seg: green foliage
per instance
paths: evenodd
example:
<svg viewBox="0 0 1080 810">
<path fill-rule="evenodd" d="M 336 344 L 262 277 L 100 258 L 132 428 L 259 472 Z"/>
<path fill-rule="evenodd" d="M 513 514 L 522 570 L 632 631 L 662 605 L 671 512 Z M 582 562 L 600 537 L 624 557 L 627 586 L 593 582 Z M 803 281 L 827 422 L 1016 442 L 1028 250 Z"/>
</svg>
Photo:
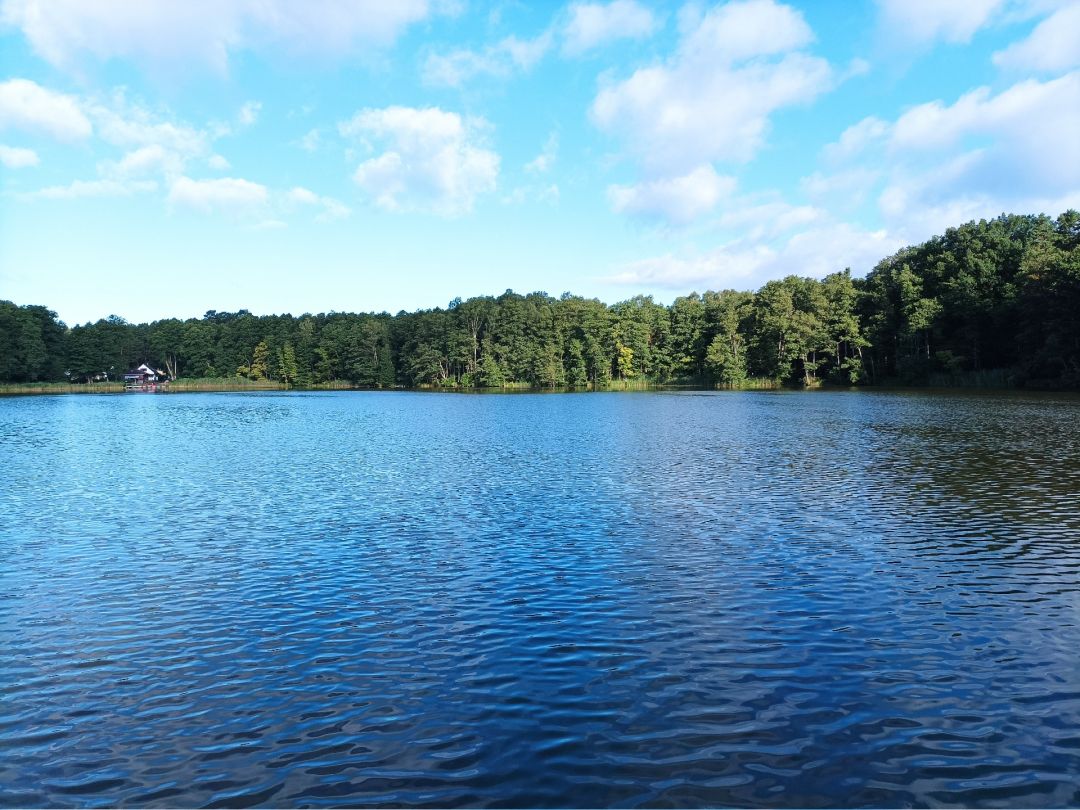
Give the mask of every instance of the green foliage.
<svg viewBox="0 0 1080 810">
<path fill-rule="evenodd" d="M 766 283 L 757 293 L 726 291 L 678 296 L 669 307 L 641 295 L 611 306 L 567 293 L 557 298 L 542 292 L 456 299 L 446 308 L 391 315 L 333 313 L 257 317 L 248 312 L 208 312 L 201 318 L 131 324 L 116 316 L 69 328 L 45 308 L 0 301 L 0 384 L 105 383 L 144 361 L 181 381 L 220 377 L 235 368 L 234 384 L 294 387 L 393 386 L 552 388 L 638 387 L 672 382 L 733 387 L 949 381 L 989 384 L 996 380 L 1036 387 L 1080 387 L 1080 213 L 1070 210 L 1055 220 L 1044 216 L 1005 216 L 966 224 L 882 260 L 864 279 L 853 279 L 847 269 L 818 280 L 793 275 Z"/>
<path fill-rule="evenodd" d="M 237 376 L 244 377 L 256 381 L 268 379 L 268 368 L 269 348 L 265 340 L 258 343 L 254 348 L 252 352 L 251 361 L 246 364 L 237 365 Z"/>
<path fill-rule="evenodd" d="M 565 362 L 566 376 L 566 385 L 572 388 L 586 388 L 588 384 L 588 372 L 582 342 L 577 339 L 570 339 L 567 345 Z"/>
<path fill-rule="evenodd" d="M 628 379 L 635 376 L 634 359 L 634 352 L 632 348 L 618 343 L 616 361 L 620 379 Z"/>
<path fill-rule="evenodd" d="M 742 337 L 736 334 L 731 336 L 717 335 L 709 346 L 706 355 L 706 365 L 710 374 L 717 384 L 724 387 L 735 388 L 741 387 L 746 382 L 747 374 L 745 355 L 741 350 Z"/>
<path fill-rule="evenodd" d="M 291 343 L 287 343 L 279 350 L 278 359 L 278 370 L 277 377 L 284 383 L 287 388 L 297 384 L 298 368 L 296 357 L 295 350 Z"/>
<path fill-rule="evenodd" d="M 496 358 L 489 340 L 484 345 L 479 364 L 479 368 L 475 379 L 478 387 L 495 388 L 502 388 L 506 383 L 506 377 L 502 367 Z"/>
<path fill-rule="evenodd" d="M 727 387 L 740 387 L 744 385 L 748 374 L 747 348 L 748 322 L 753 310 L 753 295 L 726 290 L 719 293 L 706 293 L 703 304 L 705 314 L 704 322 L 709 328 L 707 333 L 712 335 L 704 356 L 704 368 L 713 383 Z"/>
<path fill-rule="evenodd" d="M 8 301 L 0 301 L 0 381 L 29 382 L 63 380 L 65 352 L 65 326 L 56 320 L 56 314 L 40 306 L 27 306 L 19 307 Z"/>
<path fill-rule="evenodd" d="M 258 342 L 254 350 L 252 359 L 247 376 L 254 380 L 260 380 L 267 379 L 268 373 L 269 348 L 265 340 Z"/>
<path fill-rule="evenodd" d="M 879 263 L 859 286 L 863 295 L 857 310 L 867 328 L 866 371 L 871 380 L 917 382 L 933 379 L 985 379 L 974 374 L 993 369 L 1010 371 L 1009 380 L 1041 387 L 1077 387 L 1080 383 L 1080 257 L 1077 246 L 1077 212 L 1067 212 L 1055 221 L 1045 216 L 1003 216 L 962 225 L 917 246 L 906 248 Z"/>
</svg>

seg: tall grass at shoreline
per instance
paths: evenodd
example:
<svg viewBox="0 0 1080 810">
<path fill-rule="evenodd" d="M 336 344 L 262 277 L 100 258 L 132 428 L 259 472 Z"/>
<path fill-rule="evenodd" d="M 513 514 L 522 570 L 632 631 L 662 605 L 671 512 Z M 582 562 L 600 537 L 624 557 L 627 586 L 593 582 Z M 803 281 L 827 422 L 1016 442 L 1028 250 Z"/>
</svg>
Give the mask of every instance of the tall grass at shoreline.
<svg viewBox="0 0 1080 810">
<path fill-rule="evenodd" d="M 525 383 L 515 382 L 492 388 L 423 385 L 410 388 L 397 386 L 386 390 L 455 393 L 529 393 L 647 391 L 706 391 L 711 390 L 734 391 L 805 390 L 851 390 L 847 387 L 819 383 L 805 388 L 787 385 L 775 379 L 753 377 L 736 386 L 707 386 L 685 383 L 662 384 L 643 380 L 616 380 L 604 385 L 581 388 L 560 387 L 554 388 L 532 387 Z M 158 393 L 217 392 L 326 391 L 333 390 L 379 390 L 342 380 L 335 380 L 308 386 L 288 386 L 276 380 L 258 380 L 237 377 L 233 378 L 187 378 L 167 383 Z M 917 390 L 929 388 L 950 389 L 1016 390 L 1015 380 L 1003 369 L 954 375 L 932 375 L 927 384 L 915 385 L 891 379 L 879 385 L 853 386 L 861 390 L 889 389 L 898 388 Z M 122 382 L 102 382 L 81 384 L 39 382 L 35 383 L 0 383 L 0 396 L 79 394 L 123 394 L 126 390 Z M 1058 390 L 1051 386 L 1043 386 L 1041 390 Z"/>
<path fill-rule="evenodd" d="M 286 386 L 283 382 L 272 380 L 253 380 L 237 377 L 233 378 L 188 378 L 172 381 L 157 391 L 162 393 L 207 392 L 310 391 L 337 390 L 369 390 L 346 381 L 337 380 L 320 383 L 310 386 Z M 494 388 L 468 388 L 449 386 L 419 386 L 410 389 L 398 388 L 388 390 L 413 390 L 451 392 L 482 392 L 489 393 L 508 392 L 627 391 L 678 390 L 709 390 L 708 387 L 690 384 L 663 384 L 642 380 L 617 380 L 603 385 L 584 388 L 537 388 L 518 381 Z M 125 392 L 125 386 L 119 382 L 73 384 L 69 383 L 12 383 L 0 384 L 0 395 L 43 394 L 92 394 Z M 778 381 L 764 378 L 750 378 L 737 388 L 717 386 L 717 390 L 771 390 L 783 387 Z"/>
</svg>

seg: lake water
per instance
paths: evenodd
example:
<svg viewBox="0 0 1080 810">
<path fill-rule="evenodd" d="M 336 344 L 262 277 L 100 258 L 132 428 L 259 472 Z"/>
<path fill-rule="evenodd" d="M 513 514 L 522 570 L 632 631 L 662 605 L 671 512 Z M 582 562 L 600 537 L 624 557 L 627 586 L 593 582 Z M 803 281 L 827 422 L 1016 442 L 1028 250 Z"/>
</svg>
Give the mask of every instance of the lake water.
<svg viewBox="0 0 1080 810">
<path fill-rule="evenodd" d="M 1074 397 L 867 392 L 466 395 L 343 392 L 339 393 L 73 396 L 0 399 L 0 804 L 7 806 L 637 806 L 1080 806 L 1080 399 Z"/>
</svg>

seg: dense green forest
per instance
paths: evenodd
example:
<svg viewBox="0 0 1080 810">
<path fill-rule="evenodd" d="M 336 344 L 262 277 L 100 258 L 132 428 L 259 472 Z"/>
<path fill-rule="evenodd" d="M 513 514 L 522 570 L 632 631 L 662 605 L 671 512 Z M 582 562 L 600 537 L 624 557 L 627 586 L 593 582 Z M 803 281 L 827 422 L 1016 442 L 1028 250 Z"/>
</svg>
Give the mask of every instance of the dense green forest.
<svg viewBox="0 0 1080 810">
<path fill-rule="evenodd" d="M 751 292 L 726 291 L 680 296 L 668 307 L 641 296 L 613 305 L 568 294 L 513 294 L 452 301 L 447 308 L 392 315 L 343 313 L 259 316 L 245 312 L 207 312 L 202 318 L 133 324 L 116 317 L 69 328 L 45 307 L 0 302 L 0 382 L 83 381 L 117 377 L 144 361 L 177 378 L 240 377 L 302 387 L 342 380 L 357 386 L 532 387 L 600 387 L 619 381 L 739 387 L 754 378 L 795 385 L 965 382 L 993 372 L 993 379 L 1017 386 L 1080 388 L 1080 213 L 1070 211 L 1058 217 L 1006 215 L 964 225 L 882 260 L 863 280 L 841 271 L 819 280 L 792 275 Z"/>
</svg>

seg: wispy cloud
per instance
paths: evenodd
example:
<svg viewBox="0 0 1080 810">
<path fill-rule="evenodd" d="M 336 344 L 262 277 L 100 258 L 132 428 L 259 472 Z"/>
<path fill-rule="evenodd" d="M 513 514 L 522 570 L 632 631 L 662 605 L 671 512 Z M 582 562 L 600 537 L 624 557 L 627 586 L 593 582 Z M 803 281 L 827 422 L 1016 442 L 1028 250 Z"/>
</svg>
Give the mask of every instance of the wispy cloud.
<svg viewBox="0 0 1080 810">
<path fill-rule="evenodd" d="M 993 57 L 994 63 L 1003 68 L 1016 71 L 1029 70 L 1041 72 L 1052 72 L 1069 70 L 1080 66 L 1080 3 L 1072 3 L 1062 7 L 1038 24 L 1029 36 L 995 53 Z"/>
<path fill-rule="evenodd" d="M 313 128 L 300 138 L 296 143 L 303 150 L 309 152 L 314 152 L 318 150 L 321 143 L 321 135 L 319 129 Z"/>
<path fill-rule="evenodd" d="M 198 180 L 187 177 L 180 177 L 171 186 L 167 200 L 171 206 L 196 210 L 205 213 L 247 211 L 265 206 L 269 198 L 269 192 L 266 186 L 240 178 L 222 178 Z"/>
<path fill-rule="evenodd" d="M 454 49 L 446 53 L 430 53 L 423 64 L 422 77 L 427 85 L 457 87 L 478 76 L 505 78 L 518 71 L 524 72 L 532 69 L 552 47 L 554 33 L 549 29 L 532 39 L 522 39 L 516 36 L 509 36 L 478 51 L 465 48 Z"/>
<path fill-rule="evenodd" d="M 126 197 L 134 194 L 154 192 L 159 188 L 157 182 L 150 180 L 137 181 L 108 179 L 99 179 L 95 180 L 76 180 L 67 185 L 46 187 L 26 194 L 25 197 L 58 200 L 71 200 L 85 198 L 112 197 Z"/>
<path fill-rule="evenodd" d="M 262 108 L 262 103 L 257 101 L 247 101 L 240 109 L 237 115 L 237 120 L 242 127 L 248 127 L 254 125 L 257 121 Z"/>
<path fill-rule="evenodd" d="M 567 11 L 567 20 L 562 27 L 563 51 L 569 55 L 579 55 L 622 39 L 642 39 L 651 35 L 658 29 L 659 21 L 650 9 L 634 0 L 614 0 L 608 3 L 577 2 L 570 5 Z"/>
<path fill-rule="evenodd" d="M 330 197 L 319 195 L 305 187 L 294 187 L 286 193 L 285 198 L 289 203 L 304 207 L 313 207 L 320 211 L 316 216 L 316 221 L 327 222 L 347 218 L 351 213 L 351 209 L 340 201 Z"/>
<path fill-rule="evenodd" d="M 607 3 L 593 2 L 574 2 L 564 11 L 555 15 L 544 31 L 530 38 L 510 35 L 480 48 L 456 48 L 446 51 L 429 53 L 424 61 L 421 72 L 424 83 L 431 86 L 460 87 L 471 80 L 480 77 L 503 79 L 531 71 L 545 56 L 558 48 L 564 56 L 576 57 L 620 40 L 647 38 L 659 28 L 659 20 L 651 10 L 635 0 L 613 0 Z"/>
<path fill-rule="evenodd" d="M 768 281 L 792 274 L 819 277 L 848 268 L 859 274 L 865 273 L 881 258 L 899 248 L 903 243 L 883 230 L 870 231 L 845 223 L 833 222 L 795 232 L 779 240 L 749 237 L 733 240 L 709 251 L 678 254 L 670 253 L 628 263 L 603 279 L 611 284 L 679 289 L 695 288 L 722 289 L 755 289 Z"/>
<path fill-rule="evenodd" d="M 423 0 L 342 3 L 329 0 L 310 0 L 300 3 L 289 0 L 216 0 L 212 3 L 181 3 L 158 0 L 142 2 L 89 2 L 85 0 L 4 0 L 0 8 L 0 23 L 21 29 L 33 49 L 44 59 L 63 70 L 75 70 L 85 61 L 104 62 L 120 56 L 149 67 L 191 70 L 192 64 L 225 73 L 232 53 L 281 47 L 314 54 L 355 52 L 362 47 L 390 45 L 406 28 L 430 17 L 441 5 Z"/>
<path fill-rule="evenodd" d="M 533 159 L 524 166 L 525 171 L 531 174 L 545 174 L 551 171 L 557 158 L 559 143 L 558 132 L 552 132 L 545 142 L 540 153 Z"/>
<path fill-rule="evenodd" d="M 13 169 L 32 167 L 39 165 L 40 160 L 36 152 L 32 149 L 0 145 L 0 161 L 5 167 Z"/>
<path fill-rule="evenodd" d="M 1006 0 L 878 0 L 881 30 L 888 32 L 890 38 L 911 43 L 928 44 L 938 41 L 959 44 L 968 42 L 977 31 L 987 25 L 1006 5 Z"/>
</svg>

